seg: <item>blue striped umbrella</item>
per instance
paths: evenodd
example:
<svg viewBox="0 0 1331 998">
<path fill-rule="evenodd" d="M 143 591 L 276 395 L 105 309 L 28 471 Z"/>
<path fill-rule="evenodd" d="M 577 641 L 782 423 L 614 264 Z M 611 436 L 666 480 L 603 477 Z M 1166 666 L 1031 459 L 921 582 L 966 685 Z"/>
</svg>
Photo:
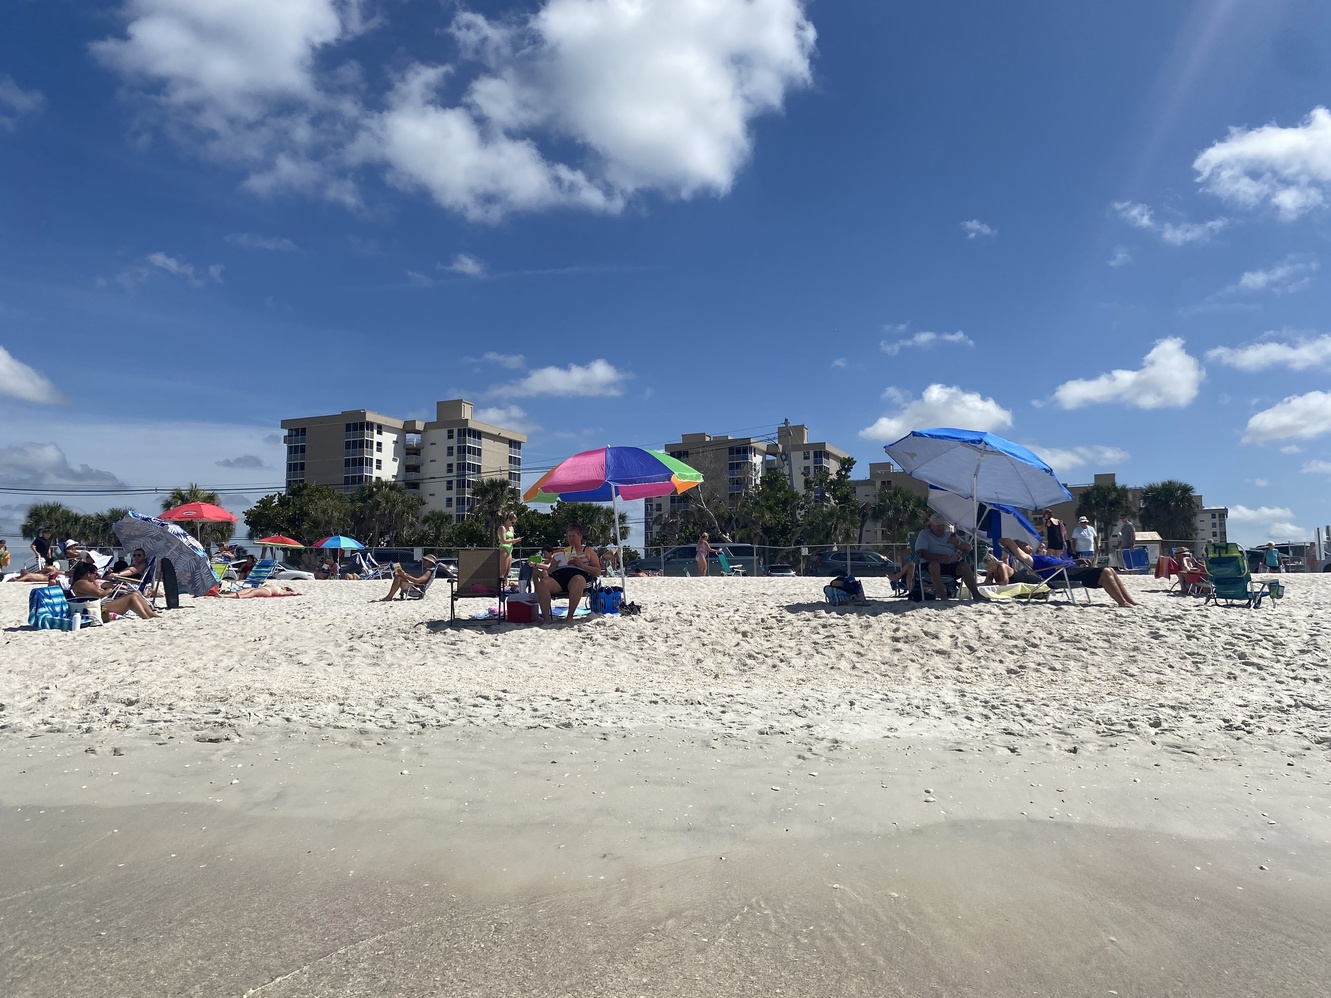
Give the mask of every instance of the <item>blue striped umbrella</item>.
<svg viewBox="0 0 1331 998">
<path fill-rule="evenodd" d="M 128 550 L 141 547 L 149 559 L 171 559 L 181 591 L 197 597 L 205 595 L 218 584 L 207 554 L 199 542 L 176 524 L 130 510 L 127 516 L 113 524 L 113 530 L 121 545 Z"/>
</svg>

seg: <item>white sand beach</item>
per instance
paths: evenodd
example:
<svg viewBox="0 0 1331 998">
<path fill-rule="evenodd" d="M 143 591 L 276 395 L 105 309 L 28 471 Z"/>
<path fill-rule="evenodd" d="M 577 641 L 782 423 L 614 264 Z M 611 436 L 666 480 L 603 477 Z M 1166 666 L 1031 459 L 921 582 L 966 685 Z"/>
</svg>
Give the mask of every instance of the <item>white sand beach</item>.
<svg viewBox="0 0 1331 998">
<path fill-rule="evenodd" d="M 1121 610 L 1097 592 L 1092 606 L 920 604 L 890 598 L 885 580 L 866 580 L 868 606 L 832 610 L 815 579 L 629 579 L 641 616 L 595 618 L 557 629 L 517 625 L 449 630 L 445 588 L 420 603 L 370 604 L 386 583 L 299 582 L 300 598 L 240 601 L 194 600 L 154 621 L 123 621 L 73 634 L 26 629 L 27 586 L 0 586 L 0 869 L 0 979 L 7 995 L 194 994 L 990 994 L 1324 995 L 1331 980 L 1331 731 L 1327 673 L 1331 577 L 1289 576 L 1287 598 L 1255 611 L 1165 595 L 1156 579 L 1127 580 L 1141 607 Z"/>
</svg>

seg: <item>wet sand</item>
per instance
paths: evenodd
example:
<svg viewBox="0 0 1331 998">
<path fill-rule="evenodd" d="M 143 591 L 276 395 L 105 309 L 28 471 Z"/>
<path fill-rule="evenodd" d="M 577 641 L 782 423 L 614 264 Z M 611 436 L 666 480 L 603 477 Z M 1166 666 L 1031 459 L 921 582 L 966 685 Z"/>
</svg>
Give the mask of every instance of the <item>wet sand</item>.
<svg viewBox="0 0 1331 998">
<path fill-rule="evenodd" d="M 1243 762 L 1186 759 L 1133 743 L 1092 754 L 947 748 L 928 740 L 728 742 L 670 730 L 499 731 L 471 728 L 420 733 L 266 733 L 211 743 L 206 735 L 63 735 L 7 740 L 1 760 L 3 866 L 0 870 L 0 984 L 5 995 L 672 995 L 677 994 L 1324 995 L 1331 977 L 1331 827 L 1325 767 L 1258 752 Z"/>
</svg>

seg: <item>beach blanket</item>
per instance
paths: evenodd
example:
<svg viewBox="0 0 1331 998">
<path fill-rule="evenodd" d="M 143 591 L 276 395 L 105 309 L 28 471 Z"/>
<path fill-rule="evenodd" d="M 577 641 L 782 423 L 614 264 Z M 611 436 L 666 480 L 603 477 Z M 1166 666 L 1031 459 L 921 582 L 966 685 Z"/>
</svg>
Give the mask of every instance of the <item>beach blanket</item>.
<svg viewBox="0 0 1331 998">
<path fill-rule="evenodd" d="M 1028 599 L 1039 599 L 1046 598 L 1051 591 L 1046 584 L 1014 583 L 1009 585 L 997 586 L 992 585 L 978 587 L 979 591 L 993 600 Z"/>
<path fill-rule="evenodd" d="M 473 615 L 472 619 L 481 620 L 498 618 L 499 611 L 498 606 L 491 606 L 484 611 Z M 555 618 L 562 618 L 567 616 L 567 608 L 563 606 L 554 606 L 551 614 Z M 590 615 L 591 610 L 584 605 L 579 605 L 574 616 L 579 617 Z"/>
</svg>

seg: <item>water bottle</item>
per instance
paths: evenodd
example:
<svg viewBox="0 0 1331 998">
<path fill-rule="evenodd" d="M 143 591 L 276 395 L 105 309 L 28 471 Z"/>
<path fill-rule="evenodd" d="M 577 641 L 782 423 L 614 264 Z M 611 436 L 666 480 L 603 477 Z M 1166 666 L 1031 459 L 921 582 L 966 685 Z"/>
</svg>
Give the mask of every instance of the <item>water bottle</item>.
<svg viewBox="0 0 1331 998">
<path fill-rule="evenodd" d="M 82 617 L 82 611 L 75 611 L 72 616 L 72 631 L 79 631 L 81 627 Z"/>
</svg>

